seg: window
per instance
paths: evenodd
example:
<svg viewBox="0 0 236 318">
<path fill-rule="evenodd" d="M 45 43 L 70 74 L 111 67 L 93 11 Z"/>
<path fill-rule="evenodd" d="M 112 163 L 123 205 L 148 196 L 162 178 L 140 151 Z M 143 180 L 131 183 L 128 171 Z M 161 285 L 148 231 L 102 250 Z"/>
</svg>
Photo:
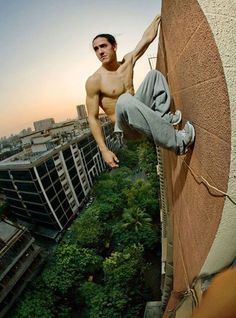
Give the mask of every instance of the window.
<svg viewBox="0 0 236 318">
<path fill-rule="evenodd" d="M 33 219 L 39 221 L 49 223 L 53 223 L 53 222 L 49 215 L 45 214 L 36 213 L 38 214 L 31 213 Z M 31 212 L 30 210 L 29 212 Z"/>
<path fill-rule="evenodd" d="M 67 200 L 65 200 L 62 204 L 64 211 L 67 211 L 70 207 L 70 206 Z"/>
<path fill-rule="evenodd" d="M 63 216 L 60 220 L 61 225 L 64 226 L 65 226 L 68 221 L 67 217 L 64 215 Z"/>
<path fill-rule="evenodd" d="M 19 198 L 18 193 L 16 191 L 4 190 L 5 195 L 10 198 L 20 199 Z"/>
<path fill-rule="evenodd" d="M 49 199 L 50 200 L 57 195 L 56 194 L 56 193 L 53 187 L 50 187 L 50 188 L 46 190 L 46 193 Z"/>
<path fill-rule="evenodd" d="M 59 200 L 56 198 L 54 198 L 51 202 L 51 204 L 54 210 L 56 210 L 60 204 Z"/>
<path fill-rule="evenodd" d="M 45 177 L 41 179 L 41 181 L 43 185 L 44 189 L 46 189 L 51 185 L 51 181 L 48 175 L 46 176 Z"/>
<path fill-rule="evenodd" d="M 69 174 L 71 179 L 73 179 L 76 175 L 77 177 L 77 171 L 75 167 L 73 167 L 70 171 L 69 169 Z"/>
<path fill-rule="evenodd" d="M 15 182 L 16 186 L 17 186 L 18 190 L 27 192 L 36 193 L 37 193 L 37 190 L 33 182 Z"/>
<path fill-rule="evenodd" d="M 72 183 L 74 187 L 74 188 L 78 186 L 80 186 L 80 181 L 78 177 L 76 176 L 72 179 Z"/>
<path fill-rule="evenodd" d="M 0 179 L 10 179 L 10 176 L 8 171 L 0 171 Z"/>
<path fill-rule="evenodd" d="M 91 159 L 91 160 L 86 162 L 87 164 L 87 168 L 90 170 L 94 165 L 93 159 Z"/>
<path fill-rule="evenodd" d="M 26 215 L 26 210 L 23 208 L 15 207 L 11 207 L 11 211 L 16 213 L 20 215 L 24 215 L 22 216 Z"/>
<path fill-rule="evenodd" d="M 37 179 L 35 173 L 34 169 L 32 168 L 30 168 L 30 172 L 32 177 L 32 179 Z"/>
<path fill-rule="evenodd" d="M 56 192 L 57 193 L 58 193 L 62 190 L 62 186 L 60 182 L 59 181 L 55 183 L 53 184 L 55 185 L 53 185 Z"/>
<path fill-rule="evenodd" d="M 88 141 L 87 137 L 84 138 L 78 142 L 78 147 L 81 148 L 87 145 Z"/>
<path fill-rule="evenodd" d="M 61 203 L 63 201 L 66 199 L 66 195 L 65 195 L 64 191 L 60 191 L 58 194 L 58 197 Z"/>
<path fill-rule="evenodd" d="M 69 169 L 73 167 L 74 167 L 75 163 L 74 165 L 74 161 L 73 158 L 69 158 L 71 159 L 66 160 L 66 165 L 68 170 Z"/>
<path fill-rule="evenodd" d="M 32 179 L 31 175 L 29 171 L 11 171 L 12 177 L 13 175 L 14 180 L 24 180 L 31 181 Z"/>
<path fill-rule="evenodd" d="M 42 164 L 41 165 L 37 167 L 37 171 L 40 177 L 44 176 L 47 172 L 45 164 L 44 163 Z"/>
<path fill-rule="evenodd" d="M 40 204 L 36 204 L 25 202 L 25 204 L 27 208 L 27 209 L 38 212 L 43 213 L 47 213 L 47 211 L 45 209 L 44 205 Z"/>
<path fill-rule="evenodd" d="M 53 183 L 57 181 L 59 178 L 57 171 L 54 169 L 54 170 L 50 172 L 50 177 Z"/>
<path fill-rule="evenodd" d="M 55 167 L 54 163 L 52 159 L 50 159 L 46 161 L 46 165 L 49 172 L 50 171 L 55 168 Z"/>
<path fill-rule="evenodd" d="M 66 213 L 68 219 L 70 219 L 74 214 L 70 208 Z"/>
<path fill-rule="evenodd" d="M 67 148 L 67 149 L 63 151 L 63 155 L 65 160 L 72 156 L 72 154 L 70 148 Z"/>
<path fill-rule="evenodd" d="M 35 181 L 34 184 L 38 192 L 41 192 L 42 190 L 40 186 L 38 181 Z"/>
<path fill-rule="evenodd" d="M 84 200 L 85 196 L 85 195 L 83 191 L 81 191 L 78 197 L 79 202 L 82 202 Z"/>
<path fill-rule="evenodd" d="M 15 190 L 13 183 L 10 181 L 0 181 L 0 187 L 4 188 L 5 189 L 14 189 Z"/>
<path fill-rule="evenodd" d="M 39 195 L 32 194 L 21 192 L 20 194 L 23 200 L 26 201 L 38 203 L 42 203 L 41 199 Z"/>
<path fill-rule="evenodd" d="M 17 207 L 24 208 L 22 202 L 18 200 L 10 199 L 12 198 L 7 198 L 7 201 L 11 207 L 12 205 Z"/>
</svg>

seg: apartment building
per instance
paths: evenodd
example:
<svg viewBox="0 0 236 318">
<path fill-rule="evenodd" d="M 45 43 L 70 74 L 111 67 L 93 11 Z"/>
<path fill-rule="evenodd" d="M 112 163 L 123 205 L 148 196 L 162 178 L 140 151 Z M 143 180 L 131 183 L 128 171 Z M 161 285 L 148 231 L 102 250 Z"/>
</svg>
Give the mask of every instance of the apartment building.
<svg viewBox="0 0 236 318">
<path fill-rule="evenodd" d="M 47 118 L 42 120 L 36 121 L 33 123 L 35 130 L 36 131 L 46 130 L 50 128 L 52 128 L 55 123 L 54 118 Z"/>
<path fill-rule="evenodd" d="M 68 138 L 63 140 L 59 143 L 60 139 L 49 139 L 45 135 L 47 146 L 49 142 L 51 147 L 34 147 L 32 152 L 26 151 L 0 162 L 0 187 L 2 188 L 13 215 L 19 220 L 33 225 L 37 225 L 37 228 L 48 229 L 47 233 L 52 233 L 48 236 L 54 237 L 60 232 L 68 226 L 71 220 L 78 214 L 86 199 L 96 176 L 100 174 L 106 167 L 99 151 L 96 143 L 89 130 L 80 134 L 68 134 Z M 112 124 L 106 123 L 102 126 L 106 142 L 109 148 L 114 150 L 119 147 L 118 141 L 113 134 Z M 31 143 L 35 146 L 35 142 Z"/>
<path fill-rule="evenodd" d="M 32 238 L 29 232 L 24 227 L 14 224 L 8 220 L 2 220 L 0 223 L 0 317 L 4 317 L 16 299 L 21 293 L 27 284 L 32 278 L 34 274 L 38 271 L 44 259 L 41 253 L 41 248 L 34 244 L 34 238 Z"/>
</svg>

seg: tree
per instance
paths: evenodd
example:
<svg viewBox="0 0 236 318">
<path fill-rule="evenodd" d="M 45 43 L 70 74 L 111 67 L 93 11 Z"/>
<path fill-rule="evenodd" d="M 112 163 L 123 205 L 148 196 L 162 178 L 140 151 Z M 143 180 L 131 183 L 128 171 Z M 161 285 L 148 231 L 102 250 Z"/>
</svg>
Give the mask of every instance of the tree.
<svg viewBox="0 0 236 318">
<path fill-rule="evenodd" d="M 101 269 L 102 263 L 102 257 L 98 256 L 92 249 L 80 248 L 77 244 L 73 244 L 63 243 L 57 249 L 55 254 L 50 263 L 49 267 L 42 273 L 42 278 L 46 286 L 52 290 L 60 292 L 63 295 L 67 294 L 73 288 L 81 281 L 88 279 L 88 277 L 95 274 Z"/>
<path fill-rule="evenodd" d="M 145 172 L 148 177 L 149 180 L 155 189 L 157 190 L 159 185 L 158 186 L 159 182 L 157 175 L 156 167 L 157 163 L 157 159 L 156 148 L 155 144 L 147 139 L 145 139 L 138 147 L 137 154 L 138 152 L 139 164 L 140 168 Z"/>
<path fill-rule="evenodd" d="M 36 279 L 35 284 L 31 285 L 32 289 L 26 292 L 23 299 L 21 300 L 16 309 L 11 316 L 13 318 L 21 317 L 22 318 L 27 318 L 31 317 L 36 318 L 50 318 L 54 317 L 52 310 L 54 306 L 55 299 L 51 290 L 50 289 L 46 289 L 44 284 L 41 279 Z M 45 289 L 47 291 L 45 294 Z"/>
<path fill-rule="evenodd" d="M 85 213 L 82 213 L 80 217 L 76 220 L 75 221 L 71 228 L 72 236 L 72 237 L 75 242 L 76 240 L 78 245 L 82 247 L 93 248 L 98 249 L 103 246 L 102 242 L 104 241 L 104 235 L 105 231 L 104 226 L 100 219 L 99 218 L 100 208 L 94 204 L 92 204 L 86 211 Z"/>
<path fill-rule="evenodd" d="M 140 179 L 139 179 L 134 182 L 134 183 L 127 193 L 127 195 L 126 193 L 127 199 L 128 207 L 135 209 L 139 208 L 141 210 L 147 213 L 152 216 L 159 212 L 158 205 L 158 201 L 157 197 L 156 190 L 149 181 Z"/>
<path fill-rule="evenodd" d="M 141 208 L 137 207 L 132 207 L 130 208 L 125 210 L 122 216 L 123 226 L 124 227 L 129 229 L 130 227 L 131 229 L 133 228 L 135 232 L 138 232 L 141 227 L 149 225 L 150 227 L 152 220 L 148 214 L 141 210 Z"/>
<path fill-rule="evenodd" d="M 119 163 L 120 167 L 127 167 L 132 170 L 136 170 L 138 166 L 139 160 L 136 149 L 134 150 L 132 146 L 131 148 L 131 143 L 129 143 L 129 145 L 124 148 L 117 154 L 119 158 Z"/>
<path fill-rule="evenodd" d="M 146 252 L 155 249 L 158 245 L 160 241 L 160 230 L 152 225 L 144 225 L 137 228 L 139 230 L 135 230 L 135 227 L 129 227 L 123 226 L 127 224 L 128 223 L 123 223 L 123 219 L 120 222 L 114 225 L 113 226 L 112 237 L 113 241 L 113 245 L 114 245 L 116 250 L 122 250 L 127 246 L 134 244 L 140 244 L 144 247 Z"/>
<path fill-rule="evenodd" d="M 143 250 L 142 246 L 134 246 L 126 248 L 123 252 L 115 252 L 103 262 L 104 274 L 104 285 L 99 285 L 92 282 L 86 282 L 82 284 L 79 290 L 80 296 L 83 297 L 88 309 L 88 313 L 87 317 L 92 318 L 99 318 L 112 317 L 116 318 L 125 317 L 142 317 L 142 310 L 145 300 L 144 294 L 140 293 L 140 290 L 144 290 L 143 270 L 145 268 L 143 260 Z"/>
</svg>

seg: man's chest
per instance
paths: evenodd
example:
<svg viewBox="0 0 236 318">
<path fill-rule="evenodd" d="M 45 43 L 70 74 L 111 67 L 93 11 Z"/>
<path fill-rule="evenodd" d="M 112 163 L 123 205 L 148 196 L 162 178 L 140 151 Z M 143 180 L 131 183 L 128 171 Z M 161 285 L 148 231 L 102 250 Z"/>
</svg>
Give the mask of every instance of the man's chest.
<svg viewBox="0 0 236 318">
<path fill-rule="evenodd" d="M 123 77 L 121 74 L 117 74 L 117 73 L 114 74 L 110 73 L 112 74 L 106 74 L 106 75 L 102 77 L 101 84 L 101 94 L 108 97 L 115 98 L 119 97 L 121 94 L 125 92 L 125 82 Z"/>
</svg>

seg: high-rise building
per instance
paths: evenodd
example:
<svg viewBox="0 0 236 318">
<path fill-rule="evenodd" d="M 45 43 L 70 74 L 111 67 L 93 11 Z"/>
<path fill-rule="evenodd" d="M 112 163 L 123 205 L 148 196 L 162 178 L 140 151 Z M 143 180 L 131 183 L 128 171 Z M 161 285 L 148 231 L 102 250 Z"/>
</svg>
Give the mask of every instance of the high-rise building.
<svg viewBox="0 0 236 318">
<path fill-rule="evenodd" d="M 46 151 L 21 153 L 4 161 L 0 162 L 0 186 L 3 190 L 6 196 L 6 200 L 12 212 L 17 219 L 36 225 L 40 228 L 46 228 L 52 231 L 50 235 L 53 236 L 64 229 L 69 223 L 79 212 L 79 208 L 82 207 L 93 183 L 94 177 L 101 173 L 105 169 L 105 165 L 94 139 L 89 131 L 81 135 L 73 136 L 60 144 L 45 148 L 41 146 L 39 149 L 46 149 Z M 113 130 L 110 123 L 103 124 L 103 129 L 106 142 L 109 148 L 114 149 L 119 146 L 118 141 L 112 134 Z"/>
<path fill-rule="evenodd" d="M 85 105 L 81 104 L 83 105 L 78 105 L 76 106 L 78 115 L 78 118 L 79 120 L 87 118 L 87 114 L 86 110 Z"/>
<path fill-rule="evenodd" d="M 43 260 L 40 247 L 36 246 L 34 243 L 34 238 L 32 238 L 29 232 L 24 227 L 14 224 L 8 220 L 2 220 L 0 223 L 0 317 L 4 317 L 17 298 L 21 293 L 27 284 L 32 278 L 34 274 L 38 271 Z"/>
<path fill-rule="evenodd" d="M 52 118 L 46 118 L 48 119 L 44 119 L 42 120 L 36 121 L 33 123 L 35 130 L 35 131 L 48 130 L 50 128 L 52 128 L 55 123 L 54 119 Z"/>
</svg>

